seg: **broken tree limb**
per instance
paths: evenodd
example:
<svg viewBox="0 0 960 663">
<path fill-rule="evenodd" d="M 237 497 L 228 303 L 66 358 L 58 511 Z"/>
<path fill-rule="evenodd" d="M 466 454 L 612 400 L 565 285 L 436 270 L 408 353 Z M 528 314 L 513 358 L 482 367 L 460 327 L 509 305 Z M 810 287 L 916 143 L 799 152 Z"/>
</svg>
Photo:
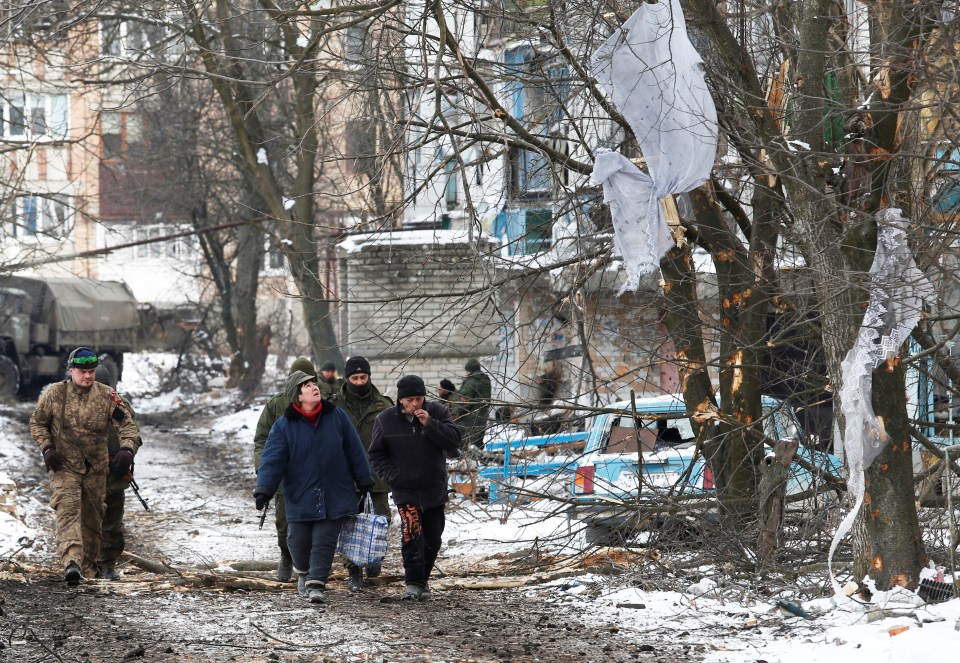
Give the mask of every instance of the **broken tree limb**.
<svg viewBox="0 0 960 663">
<path fill-rule="evenodd" d="M 561 578 L 583 574 L 582 569 L 569 569 L 550 573 L 541 573 L 528 575 L 523 577 L 509 578 L 504 578 L 497 580 L 445 580 L 439 583 L 435 583 L 438 589 L 488 590 L 512 588 L 540 584 Z"/>
<path fill-rule="evenodd" d="M 140 568 L 147 571 L 158 574 L 164 574 L 173 573 L 181 576 L 181 571 L 172 566 L 163 562 L 154 561 L 126 551 L 121 556 L 121 561 L 127 561 Z"/>
<path fill-rule="evenodd" d="M 759 526 L 757 552 L 760 564 L 763 568 L 774 563 L 779 548 L 785 498 L 790 466 L 800 443 L 795 439 L 777 440 L 774 445 L 774 453 L 765 457 L 761 467 L 761 476 L 759 486 Z"/>
</svg>

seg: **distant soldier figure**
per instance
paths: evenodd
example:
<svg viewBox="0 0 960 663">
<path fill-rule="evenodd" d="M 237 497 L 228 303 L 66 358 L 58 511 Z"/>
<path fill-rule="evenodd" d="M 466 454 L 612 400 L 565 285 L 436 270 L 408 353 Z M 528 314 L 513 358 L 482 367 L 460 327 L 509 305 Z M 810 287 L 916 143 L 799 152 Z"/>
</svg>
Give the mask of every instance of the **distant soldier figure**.
<svg viewBox="0 0 960 663">
<path fill-rule="evenodd" d="M 321 365 L 318 386 L 324 399 L 328 399 L 335 398 L 345 381 L 337 377 L 336 366 L 333 361 L 326 361 Z"/>
<path fill-rule="evenodd" d="M 56 514 L 56 539 L 66 582 L 75 586 L 85 577 L 95 577 L 101 543 L 107 473 L 111 468 L 122 475 L 129 473 L 138 445 L 138 428 L 115 390 L 94 380 L 99 357 L 90 348 L 80 347 L 71 352 L 67 362 L 69 379 L 49 386 L 43 391 L 30 420 L 31 433 L 42 453 L 47 468 L 50 472 L 51 504 Z M 111 461 L 106 440 L 110 426 L 118 431 L 119 449 Z"/>
<path fill-rule="evenodd" d="M 441 379 L 437 391 L 437 400 L 444 405 L 453 413 L 456 405 L 459 399 L 459 395 L 457 392 L 456 386 L 450 379 Z"/>
<path fill-rule="evenodd" d="M 255 469 L 259 473 L 262 452 L 273 424 L 283 415 L 290 403 L 290 398 L 282 392 L 273 396 L 263 408 L 257 424 L 254 441 L 254 457 Z M 277 539 L 281 554 L 277 570 L 277 579 L 281 582 L 289 582 L 292 577 L 292 560 L 287 543 L 288 533 L 288 527 L 285 508 L 285 502 L 282 490 L 279 486 L 273 500 L 275 508 L 275 522 L 277 533 Z M 289 374 L 301 371 L 315 378 L 316 374 L 314 366 L 308 358 L 299 357 L 292 363 Z"/>
<path fill-rule="evenodd" d="M 481 449 L 488 420 L 492 392 L 490 377 L 482 371 L 479 361 L 475 358 L 469 358 L 464 365 L 466 376 L 460 387 L 460 396 L 454 414 L 456 422 L 463 432 L 464 442 L 464 448 L 471 446 Z"/>
<path fill-rule="evenodd" d="M 106 487 L 105 509 L 102 525 L 102 536 L 96 578 L 114 581 L 119 579 L 116 570 L 116 564 L 125 548 L 123 521 L 125 509 L 125 493 L 132 479 L 132 469 L 122 474 L 112 467 L 107 476 Z M 120 438 L 115 428 L 109 427 L 107 437 L 107 444 L 111 459 L 115 458 L 121 447 Z M 98 364 L 95 375 L 97 382 L 107 385 L 111 377 L 104 366 Z M 129 400 L 121 395 L 121 399 L 131 419 L 136 420 L 136 415 Z M 136 440 L 137 451 L 142 445 L 142 437 L 138 434 Z"/>
<path fill-rule="evenodd" d="M 390 398 L 382 395 L 370 379 L 371 369 L 368 360 L 361 356 L 352 356 L 345 363 L 346 382 L 342 385 L 336 400 L 336 405 L 346 412 L 358 433 L 363 444 L 365 451 L 369 452 L 373 428 L 377 415 L 386 409 L 393 407 L 394 403 Z M 392 512 L 388 497 L 391 487 L 374 475 L 375 484 L 370 493 L 372 499 L 374 513 L 387 516 L 389 521 Z M 352 591 L 360 591 L 362 587 L 362 568 L 348 562 L 348 588 Z M 382 568 L 378 564 L 367 567 L 367 577 L 378 577 Z"/>
</svg>

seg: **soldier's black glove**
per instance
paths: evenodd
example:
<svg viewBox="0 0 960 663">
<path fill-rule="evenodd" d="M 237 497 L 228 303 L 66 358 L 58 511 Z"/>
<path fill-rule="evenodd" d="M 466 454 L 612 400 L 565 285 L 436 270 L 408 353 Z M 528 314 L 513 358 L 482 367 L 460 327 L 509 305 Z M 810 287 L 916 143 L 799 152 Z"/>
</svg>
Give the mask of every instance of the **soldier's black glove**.
<svg viewBox="0 0 960 663">
<path fill-rule="evenodd" d="M 48 471 L 56 472 L 62 469 L 63 465 L 62 457 L 61 457 L 54 446 L 49 446 L 43 453 L 44 461 Z"/>
<path fill-rule="evenodd" d="M 128 473 L 133 462 L 134 457 L 132 452 L 128 449 L 122 448 L 117 452 L 112 461 L 111 465 L 114 470 L 123 476 Z"/>
<path fill-rule="evenodd" d="M 369 478 L 364 480 L 356 482 L 358 492 L 363 493 L 367 493 L 371 491 L 375 486 L 375 482 L 373 478 Z"/>
<path fill-rule="evenodd" d="M 272 497 L 272 495 L 256 490 L 252 493 L 255 499 L 256 509 L 259 511 L 265 508 L 269 502 Z"/>
</svg>

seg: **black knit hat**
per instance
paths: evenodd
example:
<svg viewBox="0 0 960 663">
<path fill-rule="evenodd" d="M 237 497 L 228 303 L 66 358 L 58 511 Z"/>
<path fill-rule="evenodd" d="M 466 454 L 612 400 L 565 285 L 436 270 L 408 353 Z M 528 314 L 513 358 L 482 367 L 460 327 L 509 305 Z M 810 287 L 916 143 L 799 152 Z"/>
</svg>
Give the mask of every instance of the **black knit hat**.
<svg viewBox="0 0 960 663">
<path fill-rule="evenodd" d="M 370 363 L 362 356 L 353 356 L 346 360 L 345 366 L 344 377 L 347 378 L 354 374 L 360 373 L 371 374 Z"/>
<path fill-rule="evenodd" d="M 400 378 L 397 384 L 397 400 L 405 398 L 419 396 L 426 397 L 426 390 L 424 381 L 418 375 L 407 375 Z"/>
<path fill-rule="evenodd" d="M 442 379 L 439 383 L 440 388 L 451 392 L 456 391 L 456 387 L 454 383 L 448 379 Z"/>
<path fill-rule="evenodd" d="M 334 362 L 328 360 L 323 363 L 320 368 L 320 372 L 327 371 L 336 371 L 336 366 Z"/>
</svg>

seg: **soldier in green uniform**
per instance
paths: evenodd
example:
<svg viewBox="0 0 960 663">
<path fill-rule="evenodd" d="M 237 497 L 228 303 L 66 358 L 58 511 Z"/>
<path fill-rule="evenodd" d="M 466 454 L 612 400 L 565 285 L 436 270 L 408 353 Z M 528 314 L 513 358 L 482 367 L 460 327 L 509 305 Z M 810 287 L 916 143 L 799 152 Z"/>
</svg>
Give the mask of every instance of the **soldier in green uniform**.
<svg viewBox="0 0 960 663">
<path fill-rule="evenodd" d="M 479 361 L 475 358 L 469 358 L 465 364 L 465 378 L 461 384 L 459 392 L 460 397 L 454 411 L 454 417 L 457 424 L 462 430 L 465 449 L 471 447 L 482 448 L 485 431 L 488 421 L 492 391 L 490 377 L 482 371 Z"/>
<path fill-rule="evenodd" d="M 114 581 L 119 579 L 116 570 L 116 564 L 125 548 L 125 541 L 123 525 L 123 518 L 125 510 L 125 493 L 132 479 L 132 470 L 122 475 L 114 468 L 107 474 L 105 508 L 102 524 L 102 536 L 96 578 Z M 120 439 L 116 430 L 111 427 L 108 431 L 107 441 L 110 457 L 114 458 L 120 449 Z M 104 366 L 98 365 L 95 375 L 98 382 L 108 385 L 110 375 Z M 136 413 L 127 397 L 120 396 L 124 406 L 132 419 L 136 422 Z M 142 445 L 142 437 L 138 434 L 136 441 L 137 451 Z"/>
<path fill-rule="evenodd" d="M 326 361 L 321 365 L 320 372 L 317 383 L 323 399 L 332 400 L 336 399 L 344 380 L 337 377 L 335 364 L 331 361 Z"/>
<path fill-rule="evenodd" d="M 437 401 L 446 406 L 453 415 L 455 406 L 459 400 L 459 394 L 454 383 L 450 380 L 445 378 L 440 380 L 437 392 Z"/>
<path fill-rule="evenodd" d="M 366 451 L 368 451 L 371 443 L 373 428 L 377 415 L 384 410 L 394 406 L 393 401 L 380 393 L 370 380 L 371 367 L 368 361 L 362 356 L 349 357 L 345 364 L 345 372 L 346 380 L 340 389 L 336 402 L 338 406 L 346 412 L 357 431 Z M 374 476 L 375 484 L 370 493 L 372 499 L 374 512 L 391 518 L 391 510 L 388 497 L 390 487 L 378 477 Z M 348 562 L 348 586 L 351 591 L 359 591 L 362 587 L 362 569 Z M 367 567 L 367 577 L 376 577 L 382 572 L 379 564 Z"/>
<path fill-rule="evenodd" d="M 42 392 L 30 420 L 31 435 L 37 443 L 50 473 L 51 507 L 55 510 L 57 544 L 66 582 L 75 586 L 85 577 L 95 577 L 101 542 L 107 474 L 110 468 L 123 475 L 129 472 L 137 448 L 138 428 L 115 390 L 95 381 L 95 371 L 99 361 L 97 354 L 89 348 L 81 347 L 71 352 L 67 362 L 69 379 L 49 386 Z M 106 442 L 107 432 L 111 426 L 117 430 L 120 449 L 111 460 Z"/>
<path fill-rule="evenodd" d="M 257 424 L 254 441 L 254 459 L 255 469 L 259 471 L 261 456 L 272 426 L 285 412 L 290 403 L 290 398 L 282 392 L 273 396 L 263 408 Z M 275 509 L 275 520 L 278 544 L 281 554 L 277 572 L 278 582 L 289 582 L 292 577 L 292 559 L 289 552 L 287 541 L 288 529 L 282 487 L 277 490 L 273 502 Z M 297 371 L 302 371 L 307 374 L 316 377 L 316 372 L 314 366 L 310 360 L 300 356 L 291 364 L 290 375 Z"/>
</svg>

